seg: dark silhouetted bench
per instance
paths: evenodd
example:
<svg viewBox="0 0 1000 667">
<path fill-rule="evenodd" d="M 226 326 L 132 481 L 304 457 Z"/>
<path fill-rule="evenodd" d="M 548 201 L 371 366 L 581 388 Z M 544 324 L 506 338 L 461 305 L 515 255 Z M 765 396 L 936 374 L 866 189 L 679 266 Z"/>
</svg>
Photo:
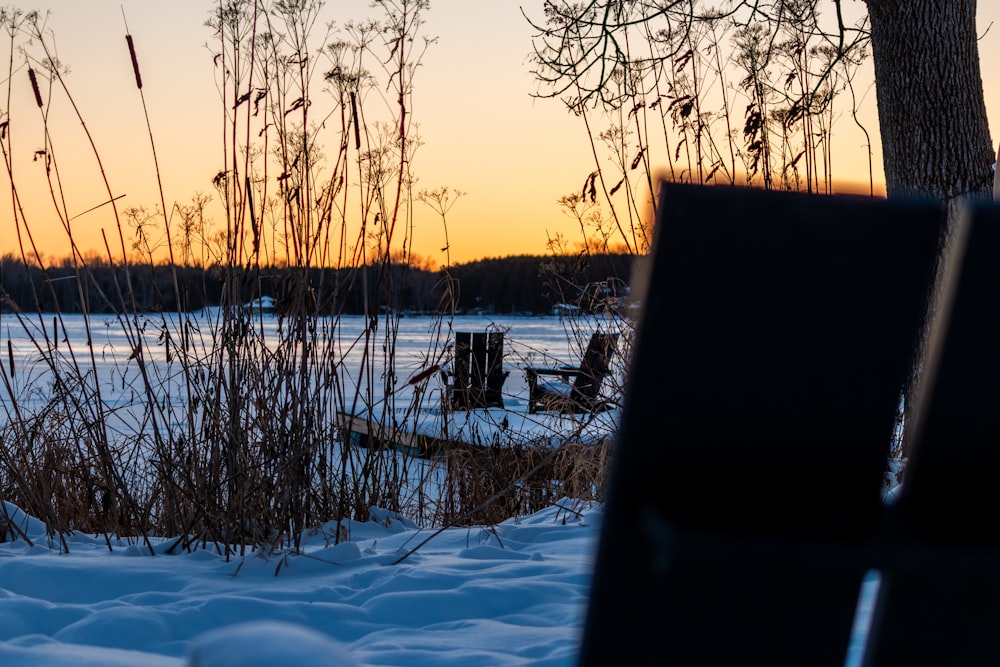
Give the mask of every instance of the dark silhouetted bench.
<svg viewBox="0 0 1000 667">
<path fill-rule="evenodd" d="M 617 348 L 619 333 L 594 332 L 578 366 L 563 366 L 551 368 L 527 367 L 525 371 L 529 392 L 529 413 L 552 410 L 562 413 L 587 413 L 607 409 L 609 405 L 601 399 L 600 392 L 605 379 L 611 371 L 611 359 Z M 553 379 L 545 381 L 546 376 Z"/>
<path fill-rule="evenodd" d="M 661 190 L 651 258 L 612 468 L 581 654 L 583 666 L 613 664 L 819 666 L 844 664 L 862 581 L 870 569 L 889 566 L 885 509 L 881 493 L 901 395 L 914 369 L 944 226 L 942 208 L 932 202 L 769 192 L 751 189 L 665 184 Z M 968 495 L 948 509 L 966 512 Z"/>
</svg>

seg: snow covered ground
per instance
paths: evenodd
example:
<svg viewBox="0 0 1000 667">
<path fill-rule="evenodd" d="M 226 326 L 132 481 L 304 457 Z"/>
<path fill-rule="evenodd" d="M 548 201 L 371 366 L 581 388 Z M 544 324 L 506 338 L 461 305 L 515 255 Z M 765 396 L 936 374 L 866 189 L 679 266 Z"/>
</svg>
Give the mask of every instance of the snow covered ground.
<svg viewBox="0 0 1000 667">
<path fill-rule="evenodd" d="M 374 508 L 369 522 L 348 524 L 347 541 L 335 540 L 335 525 L 322 526 L 305 539 L 301 552 L 250 553 L 230 559 L 210 547 L 190 553 L 171 549 L 176 536 L 158 537 L 147 542 L 80 534 L 68 536 L 68 553 L 48 540 L 44 524 L 8 503 L 4 509 L 15 528 L 0 533 L 0 666 L 169 665 L 230 666 L 275 665 L 570 665 L 576 662 L 602 508 L 568 501 L 530 516 L 512 518 L 498 525 L 433 531 Z M 556 317 L 492 319 L 478 316 L 457 318 L 452 329 L 474 331 L 497 325 L 507 330 L 505 357 L 512 372 L 504 388 L 512 408 L 522 404 L 526 388 L 519 366 L 575 362 L 581 352 L 565 322 Z M 144 400 L 142 392 L 131 389 L 136 370 L 129 359 L 133 347 L 112 319 L 96 317 L 89 324 L 97 352 L 95 374 L 105 400 L 125 409 Z M 51 382 L 37 350 L 15 322 L 5 316 L 0 326 L 14 368 L 13 381 L 22 405 L 44 405 Z M 429 333 L 428 318 L 403 318 L 396 350 L 402 380 L 421 369 Z M 70 316 L 59 326 L 66 328 L 58 354 L 68 355 L 67 339 L 80 351 L 89 333 L 82 318 Z M 365 324 L 361 318 L 346 319 L 346 338 Z M 165 359 L 153 357 L 149 363 L 166 370 Z M 51 316 L 38 318 L 39 326 L 51 326 Z M 2 396 L 0 405 L 9 409 L 9 396 Z"/>
<path fill-rule="evenodd" d="M 26 531 L 34 546 L 21 539 L 0 544 L 0 665 L 7 667 L 173 666 L 224 667 L 342 665 L 456 666 L 461 665 L 571 665 L 576 663 L 601 513 L 599 508 L 568 503 L 491 527 L 453 528 L 435 534 L 376 510 L 368 523 L 350 523 L 349 541 L 333 546 L 332 525 L 319 530 L 306 541 L 302 553 L 251 554 L 229 560 L 210 549 L 167 555 L 172 540 L 153 540 L 154 557 L 143 543 L 107 545 L 103 536 L 72 535 L 68 555 L 46 542 L 44 526 L 8 504 L 7 511 Z"/>
<path fill-rule="evenodd" d="M 305 538 L 300 552 L 249 553 L 229 558 L 211 546 L 191 552 L 173 549 L 176 535 L 129 541 L 77 533 L 67 537 L 68 552 L 48 540 L 44 524 L 9 503 L 2 506 L 15 529 L 0 530 L 0 661 L 2 667 L 190 666 L 194 667 L 321 666 L 568 666 L 577 664 L 603 508 L 565 499 L 532 515 L 511 518 L 497 525 L 443 529 L 423 528 L 377 508 L 366 522 L 350 522 L 338 542 L 334 523 L 319 527 Z M 544 355 L 571 360 L 577 355 L 557 318 L 525 318 L 510 323 L 511 350 L 537 363 Z M 858 629 L 848 665 L 857 663 L 875 589 L 870 584 L 862 591 Z M 402 356 L 418 369 L 418 355 L 404 341 L 420 342 L 427 334 L 415 320 L 403 337 Z M 31 363 L 31 350 L 15 343 L 19 363 Z M 483 329 L 488 321 L 478 317 L 454 328 Z M 111 343 L 105 358 L 121 360 L 121 350 Z M 517 393 L 518 373 L 511 374 L 509 391 Z"/>
<path fill-rule="evenodd" d="M 330 525 L 306 539 L 302 553 L 251 554 L 229 559 L 211 549 L 168 555 L 173 540 L 153 539 L 153 556 L 145 544 L 116 542 L 109 547 L 102 537 L 74 534 L 66 554 L 46 542 L 44 526 L 7 504 L 7 510 L 26 531 L 34 546 L 21 539 L 0 544 L 0 665 L 7 667 L 181 667 L 335 667 L 339 666 L 464 667 L 468 665 L 566 667 L 577 664 L 603 508 L 566 501 L 537 513 L 491 526 L 424 531 L 387 513 L 373 510 L 370 522 L 349 524 L 349 540 L 333 546 Z M 858 666 L 877 584 L 870 582 L 862 589 L 856 630 L 846 667 Z"/>
</svg>

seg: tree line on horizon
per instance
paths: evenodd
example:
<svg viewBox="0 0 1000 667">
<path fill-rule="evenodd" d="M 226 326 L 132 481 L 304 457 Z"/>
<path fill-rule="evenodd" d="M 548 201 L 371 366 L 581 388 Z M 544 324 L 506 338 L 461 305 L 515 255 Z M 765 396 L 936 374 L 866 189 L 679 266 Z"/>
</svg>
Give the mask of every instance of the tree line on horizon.
<svg viewBox="0 0 1000 667">
<path fill-rule="evenodd" d="M 386 309 L 420 313 L 444 313 L 549 314 L 557 304 L 569 304 L 589 313 L 615 309 L 626 301 L 635 256 L 626 253 L 592 254 L 545 256 L 525 255 L 483 259 L 434 270 L 401 263 L 335 269 L 310 267 L 304 282 L 301 268 L 282 266 L 256 267 L 242 271 L 239 300 L 242 305 L 260 297 L 271 297 L 278 312 L 291 315 L 289 303 L 314 315 L 364 314 Z M 28 263 L 10 253 L 0 258 L 0 311 L 82 313 L 159 312 L 187 312 L 229 305 L 225 271 L 219 266 L 198 267 L 143 263 L 125 265 L 94 261 L 79 267 L 63 261 L 46 267 Z"/>
</svg>

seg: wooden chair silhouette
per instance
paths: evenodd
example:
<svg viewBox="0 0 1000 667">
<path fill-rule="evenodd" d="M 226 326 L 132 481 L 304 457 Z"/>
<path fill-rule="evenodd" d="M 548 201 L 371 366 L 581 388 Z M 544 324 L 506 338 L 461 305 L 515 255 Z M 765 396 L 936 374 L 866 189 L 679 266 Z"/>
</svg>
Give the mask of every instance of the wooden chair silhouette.
<svg viewBox="0 0 1000 667">
<path fill-rule="evenodd" d="M 996 481 L 1000 476 L 1000 361 L 996 351 L 1000 336 L 1000 206 L 985 202 L 972 205 L 951 231 L 941 295 L 922 368 L 927 378 L 907 415 L 909 457 L 899 498 L 889 510 L 888 528 L 884 540 L 890 550 L 881 557 L 882 582 L 874 611 L 875 618 L 864 664 L 871 667 L 891 665 L 1000 665 L 1000 519 Z"/>
<path fill-rule="evenodd" d="M 442 372 L 446 387 L 446 407 L 455 410 L 481 409 L 495 407 L 503 407 L 502 387 L 509 373 L 503 369 L 504 334 L 500 332 L 455 332 L 454 356 L 450 368 Z"/>
<path fill-rule="evenodd" d="M 525 368 L 529 392 L 529 413 L 552 410 L 564 413 L 576 413 L 595 412 L 609 407 L 600 398 L 600 391 L 604 381 L 610 371 L 611 358 L 616 350 L 620 333 L 593 333 L 578 366 L 563 366 L 556 368 Z M 551 381 L 539 381 L 544 377 L 553 377 Z"/>
<path fill-rule="evenodd" d="M 582 666 L 613 664 L 843 666 L 851 637 L 861 585 L 874 560 L 884 517 L 881 491 L 901 393 L 914 368 L 944 225 L 943 207 L 933 202 L 766 191 L 743 188 L 664 184 L 661 189 L 652 254 L 612 464 L 581 655 Z"/>
</svg>

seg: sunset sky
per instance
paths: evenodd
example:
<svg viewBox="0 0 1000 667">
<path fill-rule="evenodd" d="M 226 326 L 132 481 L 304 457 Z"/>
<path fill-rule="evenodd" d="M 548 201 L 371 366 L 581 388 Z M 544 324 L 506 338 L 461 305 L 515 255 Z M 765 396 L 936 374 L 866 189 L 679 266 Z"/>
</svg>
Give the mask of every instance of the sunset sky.
<svg viewBox="0 0 1000 667">
<path fill-rule="evenodd" d="M 432 0 L 422 34 L 439 39 L 426 53 L 415 83 L 414 113 L 423 143 L 414 161 L 418 190 L 444 187 L 465 192 L 447 216 L 451 262 L 516 254 L 544 254 L 551 235 L 579 238 L 578 226 L 557 205 L 558 198 L 580 190 L 593 165 L 585 128 L 555 100 L 531 98 L 537 86 L 529 70 L 532 32 L 519 8 L 538 18 L 542 3 L 489 0 Z M 61 61 L 69 67 L 68 83 L 102 157 L 105 172 L 121 208 L 135 206 L 158 207 L 160 200 L 142 103 L 136 91 L 125 41 L 125 19 L 136 45 L 167 204 L 188 203 L 195 193 L 213 194 L 211 179 L 221 168 L 221 110 L 209 46 L 213 31 L 205 26 L 212 0 L 175 0 L 169 3 L 144 0 L 50 0 L 15 4 L 26 10 L 52 11 L 48 22 Z M 74 234 L 82 245 L 99 247 L 101 228 L 113 237 L 116 233 L 108 208 L 82 213 L 107 199 L 99 171 L 79 131 L 81 125 L 62 104 L 49 119 L 71 214 Z M 987 104 L 994 137 L 1000 122 L 1000 3 L 980 0 L 978 22 Z M 32 151 L 43 146 L 40 124 L 11 123 L 19 188 L 45 181 L 42 162 L 31 162 Z M 845 179 L 864 181 L 868 177 L 862 139 L 845 120 L 835 131 L 834 173 Z M 43 224 L 52 205 L 25 197 L 28 217 L 43 257 L 66 256 L 69 246 L 61 227 Z M 445 237 L 438 217 L 418 203 L 413 249 L 440 264 Z M 324 20 L 340 23 L 367 9 L 370 0 L 330 0 L 324 10 Z M 8 203 L 0 216 L 0 252 L 17 248 Z M 19 69 L 11 83 L 16 95 L 31 98 L 26 74 Z M 874 90 L 868 91 L 865 114 L 877 139 Z M 875 150 L 876 179 L 881 180 L 881 155 Z M 3 178 L 0 195 L 9 202 L 9 187 Z"/>
</svg>

